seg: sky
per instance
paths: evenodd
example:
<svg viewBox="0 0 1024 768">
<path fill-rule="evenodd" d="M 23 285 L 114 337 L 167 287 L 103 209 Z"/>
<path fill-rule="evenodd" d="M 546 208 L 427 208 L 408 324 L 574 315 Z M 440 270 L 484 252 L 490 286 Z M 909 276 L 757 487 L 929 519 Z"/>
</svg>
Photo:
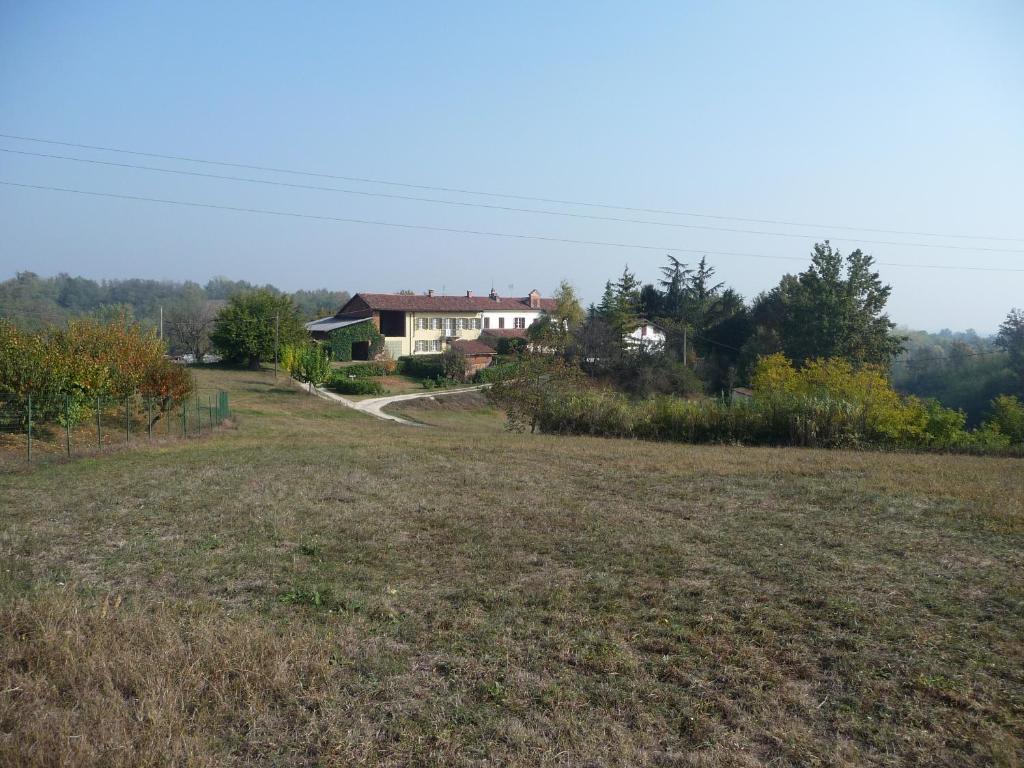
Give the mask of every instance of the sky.
<svg viewBox="0 0 1024 768">
<path fill-rule="evenodd" d="M 627 265 L 644 281 L 655 281 L 669 251 L 690 263 L 706 253 L 721 278 L 749 298 L 806 267 L 814 241 L 828 238 L 844 252 L 860 247 L 878 260 L 881 277 L 893 287 L 888 313 L 902 326 L 994 331 L 1009 309 L 1024 301 L 1024 2 L 862 2 L 432 3 L 0 2 L 0 134 L 362 179 L 357 181 L 198 164 L 0 137 L 3 149 L 348 190 L 313 190 L 76 162 L 0 151 L 0 181 L 304 215 L 292 217 L 91 196 L 0 184 L 0 280 L 20 272 L 205 281 L 216 274 L 280 287 L 361 291 L 427 290 L 549 294 L 566 278 L 588 303 Z M 572 216 L 360 195 L 355 191 L 557 212 Z M 605 208 L 419 188 L 428 187 L 621 206 Z M 434 229 L 383 226 L 335 219 L 367 220 Z M 1000 267 L 1004 272 L 917 267 Z M 451 229 L 545 238 L 495 237 Z M 843 227 L 930 233 L 890 234 Z"/>
</svg>

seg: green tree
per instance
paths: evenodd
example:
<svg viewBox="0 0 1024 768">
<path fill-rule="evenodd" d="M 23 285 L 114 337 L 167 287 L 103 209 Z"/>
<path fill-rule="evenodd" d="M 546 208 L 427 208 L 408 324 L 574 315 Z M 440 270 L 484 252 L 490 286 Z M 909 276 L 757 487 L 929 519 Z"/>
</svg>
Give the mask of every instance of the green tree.
<svg viewBox="0 0 1024 768">
<path fill-rule="evenodd" d="M 302 342 L 307 335 L 294 302 L 289 296 L 274 293 L 266 289 L 259 289 L 251 292 L 233 295 L 217 316 L 211 338 L 214 347 L 230 362 L 247 365 L 251 368 L 258 368 L 262 361 L 274 358 L 275 326 L 279 325 L 278 341 L 281 345 Z"/>
<path fill-rule="evenodd" d="M 1008 353 L 1010 360 L 1010 366 L 1018 376 L 1020 389 L 1024 392 L 1024 311 L 1013 308 L 1000 326 L 995 339 L 996 345 Z"/>
<path fill-rule="evenodd" d="M 873 258 L 858 249 L 844 257 L 826 241 L 815 245 L 811 266 L 794 280 L 784 277 L 773 299 L 782 305 L 774 312 L 779 319 L 778 333 L 783 352 L 798 365 L 817 358 L 843 358 L 858 366 L 865 364 L 889 364 L 891 358 L 903 349 L 904 338 L 891 334 L 895 326 L 884 312 L 892 288 L 881 282 L 878 273 L 873 270 Z"/>
<path fill-rule="evenodd" d="M 583 322 L 584 313 L 574 288 L 568 281 L 563 279 L 560 283 L 559 287 L 554 296 L 556 303 L 556 308 L 553 314 L 556 319 L 561 322 L 566 329 L 570 331 L 578 327 Z"/>
</svg>

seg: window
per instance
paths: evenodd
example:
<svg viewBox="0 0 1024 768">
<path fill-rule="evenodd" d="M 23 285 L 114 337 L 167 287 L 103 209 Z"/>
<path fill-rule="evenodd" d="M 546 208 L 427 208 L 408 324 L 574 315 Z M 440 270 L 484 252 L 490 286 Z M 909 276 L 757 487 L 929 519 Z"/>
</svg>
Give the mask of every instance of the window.
<svg viewBox="0 0 1024 768">
<path fill-rule="evenodd" d="M 479 330 L 481 329 L 481 319 L 478 317 L 473 320 L 473 325 L 474 329 Z"/>
<path fill-rule="evenodd" d="M 450 334 L 454 334 L 456 330 L 456 318 L 444 318 L 443 323 L 444 331 Z"/>
<path fill-rule="evenodd" d="M 442 324 L 442 319 L 437 317 L 431 319 L 431 330 L 441 330 Z"/>
<path fill-rule="evenodd" d="M 504 329 L 505 325 L 505 321 L 504 317 L 499 317 L 498 320 L 498 328 L 500 329 Z"/>
<path fill-rule="evenodd" d="M 518 317 L 514 319 L 514 328 L 519 329 L 525 329 L 526 325 L 525 317 Z"/>
<path fill-rule="evenodd" d="M 437 339 L 432 342 L 432 347 L 434 352 L 442 352 L 442 341 L 439 339 Z"/>
<path fill-rule="evenodd" d="M 491 326 L 490 325 L 490 318 L 486 316 L 483 320 L 483 327 L 488 330 Z"/>
<path fill-rule="evenodd" d="M 459 330 L 467 330 L 469 326 L 469 320 L 466 318 L 459 318 Z"/>
<path fill-rule="evenodd" d="M 430 342 L 422 340 L 417 340 L 415 343 L 415 352 L 420 353 L 429 351 Z"/>
<path fill-rule="evenodd" d="M 416 325 L 417 330 L 427 330 L 429 322 L 427 318 L 417 318 Z"/>
</svg>

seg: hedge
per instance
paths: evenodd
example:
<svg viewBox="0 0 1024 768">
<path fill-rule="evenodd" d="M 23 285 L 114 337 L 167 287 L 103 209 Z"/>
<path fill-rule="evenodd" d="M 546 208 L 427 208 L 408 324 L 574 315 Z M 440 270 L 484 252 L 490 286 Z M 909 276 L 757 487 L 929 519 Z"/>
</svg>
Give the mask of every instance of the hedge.
<svg viewBox="0 0 1024 768">
<path fill-rule="evenodd" d="M 397 369 L 399 373 L 416 379 L 434 379 L 443 378 L 444 372 L 441 355 L 418 355 L 400 357 L 397 362 Z"/>
<path fill-rule="evenodd" d="M 382 395 L 386 392 L 379 382 L 363 378 L 355 378 L 339 377 L 336 375 L 326 384 L 329 388 L 341 394 L 358 395 Z"/>
</svg>

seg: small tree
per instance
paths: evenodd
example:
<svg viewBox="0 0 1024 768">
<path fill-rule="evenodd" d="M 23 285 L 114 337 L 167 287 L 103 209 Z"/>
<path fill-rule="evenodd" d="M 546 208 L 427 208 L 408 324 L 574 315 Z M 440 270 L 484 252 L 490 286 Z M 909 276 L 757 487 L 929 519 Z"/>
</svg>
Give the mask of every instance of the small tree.
<svg viewBox="0 0 1024 768">
<path fill-rule="evenodd" d="M 292 299 L 286 295 L 278 295 L 264 288 L 251 292 L 232 296 L 225 307 L 218 313 L 211 336 L 214 346 L 228 361 L 257 369 L 263 361 L 274 358 L 276 334 L 279 345 L 302 342 L 308 337 Z"/>
<path fill-rule="evenodd" d="M 301 348 L 298 354 L 298 378 L 310 384 L 310 389 L 321 386 L 330 375 L 330 363 L 328 351 L 317 344 L 311 343 Z"/>
<path fill-rule="evenodd" d="M 210 333 L 217 315 L 214 304 L 201 296 L 189 295 L 186 299 L 171 308 L 168 313 L 166 321 L 168 336 L 174 346 L 193 355 L 196 362 L 201 362 L 210 345 Z"/>
<path fill-rule="evenodd" d="M 465 354 L 455 346 L 450 346 L 442 353 L 441 360 L 443 373 L 445 377 L 456 381 L 465 381 L 467 374 L 467 362 Z"/>
</svg>

